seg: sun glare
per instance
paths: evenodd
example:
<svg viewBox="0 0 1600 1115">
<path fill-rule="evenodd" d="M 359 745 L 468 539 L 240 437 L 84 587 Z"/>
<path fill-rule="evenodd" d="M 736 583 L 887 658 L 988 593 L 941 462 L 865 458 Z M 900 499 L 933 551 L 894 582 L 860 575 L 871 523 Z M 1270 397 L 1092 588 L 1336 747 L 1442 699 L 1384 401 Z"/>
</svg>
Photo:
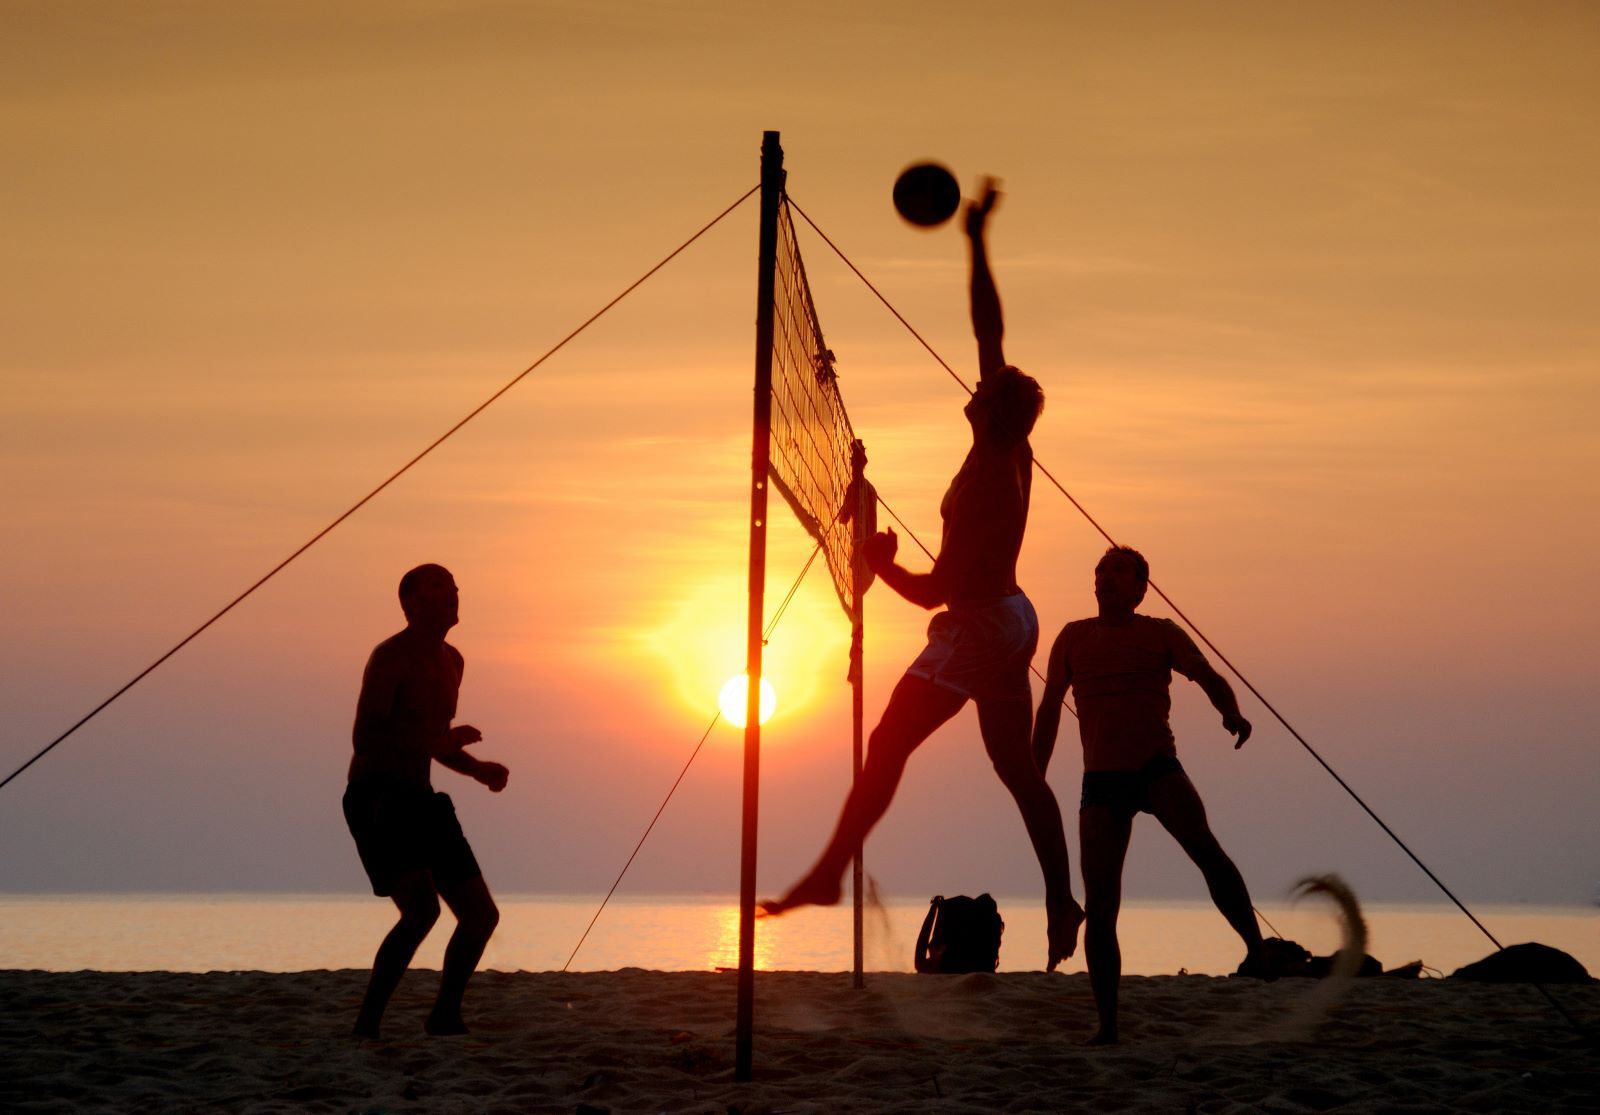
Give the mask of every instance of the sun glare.
<svg viewBox="0 0 1600 1115">
<path fill-rule="evenodd" d="M 744 728 L 747 722 L 748 676 L 742 673 L 731 678 L 723 685 L 718 698 L 718 705 L 724 718 L 737 728 Z M 776 691 L 764 675 L 759 683 L 759 723 L 766 724 L 776 708 Z"/>
<path fill-rule="evenodd" d="M 743 677 L 746 647 L 743 582 L 731 575 L 691 582 L 671 592 L 674 600 L 655 620 L 633 633 L 634 645 L 649 655 L 652 672 L 656 671 L 691 720 L 704 724 L 708 701 L 727 688 L 729 677 L 738 674 L 738 697 L 718 700 L 720 710 L 736 704 L 738 716 L 728 715 L 728 721 L 742 726 L 744 718 Z M 769 680 L 784 682 L 783 716 L 806 715 L 822 699 L 830 709 L 848 709 L 849 689 L 843 682 L 849 651 L 849 628 L 823 575 L 813 576 L 795 598 L 763 654 L 763 689 Z M 768 599 L 780 600 L 782 586 L 769 583 Z"/>
</svg>

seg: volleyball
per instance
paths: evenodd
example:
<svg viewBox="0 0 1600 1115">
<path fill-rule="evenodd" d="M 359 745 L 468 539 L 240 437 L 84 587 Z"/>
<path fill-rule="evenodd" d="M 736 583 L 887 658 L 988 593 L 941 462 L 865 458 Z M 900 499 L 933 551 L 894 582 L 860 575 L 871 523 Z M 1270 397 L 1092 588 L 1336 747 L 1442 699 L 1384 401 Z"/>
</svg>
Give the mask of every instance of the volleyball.
<svg viewBox="0 0 1600 1115">
<path fill-rule="evenodd" d="M 960 189 L 956 179 L 949 169 L 939 163 L 925 162 L 908 166 L 898 177 L 893 188 L 893 203 L 900 216 L 909 223 L 922 228 L 932 228 L 944 223 L 954 215 L 960 204 Z"/>
</svg>

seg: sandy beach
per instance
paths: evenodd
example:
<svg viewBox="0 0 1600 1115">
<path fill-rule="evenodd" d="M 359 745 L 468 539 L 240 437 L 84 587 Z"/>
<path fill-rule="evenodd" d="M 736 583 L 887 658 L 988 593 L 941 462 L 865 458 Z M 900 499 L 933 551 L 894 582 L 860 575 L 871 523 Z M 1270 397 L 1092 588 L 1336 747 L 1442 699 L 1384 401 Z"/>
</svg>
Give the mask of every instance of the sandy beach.
<svg viewBox="0 0 1600 1115">
<path fill-rule="evenodd" d="M 429 1039 L 419 1030 L 437 973 L 411 972 L 391 1009 L 384 1042 L 359 1042 L 345 1036 L 366 976 L 360 971 L 207 974 L 0 971 L 0 1108 L 7 1111 L 450 1112 L 960 1112 L 1094 1110 L 1141 1111 L 1594 1111 L 1600 1092 L 1600 1061 L 1532 986 L 1368 979 L 1337 986 L 1302 980 L 1258 981 L 1200 976 L 1128 977 L 1124 989 L 1124 1044 L 1112 1049 L 1080 1048 L 1094 1018 L 1086 976 L 1025 973 L 956 976 L 870 975 L 866 990 L 853 990 L 845 973 L 761 972 L 757 990 L 756 1080 L 732 1081 L 734 978 L 730 973 L 626 970 L 603 973 L 479 973 L 469 998 L 471 1036 Z M 1600 1018 L 1600 984 L 1552 989 L 1569 1010 L 1593 1027 Z"/>
</svg>

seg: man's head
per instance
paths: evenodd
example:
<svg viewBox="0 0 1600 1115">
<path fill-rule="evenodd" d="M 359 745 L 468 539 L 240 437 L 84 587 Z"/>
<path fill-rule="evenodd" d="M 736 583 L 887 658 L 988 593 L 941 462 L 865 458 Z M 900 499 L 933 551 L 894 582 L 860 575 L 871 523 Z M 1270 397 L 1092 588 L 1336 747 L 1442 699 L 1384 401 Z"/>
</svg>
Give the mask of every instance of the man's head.
<svg viewBox="0 0 1600 1115">
<path fill-rule="evenodd" d="M 1028 437 L 1043 409 L 1044 395 L 1038 381 L 1009 365 L 981 379 L 964 411 L 975 426 L 981 421 L 989 436 L 1001 445 L 1012 445 Z"/>
<path fill-rule="evenodd" d="M 459 592 L 452 575 L 448 570 L 438 564 L 424 564 L 411 569 L 402 577 L 399 587 L 399 598 L 404 613 L 410 625 L 446 631 L 458 622 Z"/>
<path fill-rule="evenodd" d="M 1149 566 L 1143 555 L 1136 550 L 1125 546 L 1112 546 L 1104 554 L 1095 568 L 1095 594 L 1103 612 L 1130 612 L 1144 599 L 1149 583 Z"/>
</svg>

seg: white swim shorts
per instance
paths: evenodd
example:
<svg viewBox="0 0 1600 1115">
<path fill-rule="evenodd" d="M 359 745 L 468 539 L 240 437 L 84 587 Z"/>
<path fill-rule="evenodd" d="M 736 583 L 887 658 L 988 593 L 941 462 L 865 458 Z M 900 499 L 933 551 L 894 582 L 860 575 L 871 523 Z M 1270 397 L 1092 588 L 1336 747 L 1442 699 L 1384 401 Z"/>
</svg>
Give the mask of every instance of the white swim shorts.
<svg viewBox="0 0 1600 1115">
<path fill-rule="evenodd" d="M 1032 701 L 1028 672 L 1038 644 L 1039 626 L 1035 610 L 1024 593 L 1020 591 L 988 604 L 952 607 L 932 617 L 928 629 L 928 645 L 905 672 L 971 698 L 1017 698 Z"/>
</svg>

